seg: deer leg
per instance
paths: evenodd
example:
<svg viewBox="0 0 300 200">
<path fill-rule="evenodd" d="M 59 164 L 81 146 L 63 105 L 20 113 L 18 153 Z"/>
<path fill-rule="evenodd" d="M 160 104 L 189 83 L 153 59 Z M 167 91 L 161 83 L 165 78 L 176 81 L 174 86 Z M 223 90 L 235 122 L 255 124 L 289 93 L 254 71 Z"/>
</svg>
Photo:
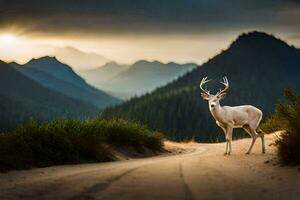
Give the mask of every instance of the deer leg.
<svg viewBox="0 0 300 200">
<path fill-rule="evenodd" d="M 223 127 L 222 127 L 218 121 L 216 122 L 218 126 L 222 129 L 225 135 L 226 145 L 226 150 L 224 154 L 225 155 L 227 155 L 228 149 L 228 147 L 229 143 L 228 145 L 227 134 L 227 130 Z"/>
<path fill-rule="evenodd" d="M 264 132 L 259 128 L 258 127 L 257 131 L 260 137 L 261 137 L 262 147 L 262 153 L 264 154 L 266 149 L 265 148 Z"/>
<path fill-rule="evenodd" d="M 227 129 L 228 133 L 227 132 L 228 138 L 229 150 L 228 155 L 232 154 L 231 153 L 231 148 L 232 136 L 233 128 L 231 127 Z"/>
<path fill-rule="evenodd" d="M 228 149 L 228 142 L 226 138 L 226 150 L 224 154 L 225 155 L 227 155 Z"/>
<path fill-rule="evenodd" d="M 260 135 L 262 144 L 262 153 L 265 154 L 265 144 L 264 137 L 264 133 L 261 131 Z"/>
<path fill-rule="evenodd" d="M 246 154 L 249 154 L 250 153 L 253 146 L 255 142 L 256 138 L 254 140 L 254 137 L 252 133 L 251 129 L 249 125 L 244 125 L 243 128 L 251 137 L 252 138 L 252 142 L 250 147 Z"/>
<path fill-rule="evenodd" d="M 252 142 L 249 149 L 246 154 L 250 154 L 252 149 L 254 145 L 258 135 L 255 130 L 253 131 L 251 131 Z"/>
</svg>

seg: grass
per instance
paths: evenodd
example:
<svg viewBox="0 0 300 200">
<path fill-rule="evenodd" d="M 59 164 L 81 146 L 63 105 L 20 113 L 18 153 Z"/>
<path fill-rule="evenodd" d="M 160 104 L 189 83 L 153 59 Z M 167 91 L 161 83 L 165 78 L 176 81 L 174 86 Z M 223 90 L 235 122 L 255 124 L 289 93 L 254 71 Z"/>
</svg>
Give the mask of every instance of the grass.
<svg viewBox="0 0 300 200">
<path fill-rule="evenodd" d="M 275 132 L 273 131 L 283 130 L 283 132 L 280 136 L 275 143 L 278 148 L 278 155 L 280 160 L 283 164 L 292 165 L 300 165 L 300 96 L 288 88 L 285 92 L 285 96 L 287 99 L 287 103 L 278 103 L 274 112 L 268 118 L 261 128 L 269 132 Z"/>
<path fill-rule="evenodd" d="M 159 152 L 162 148 L 163 135 L 159 133 L 151 131 L 139 123 L 117 119 L 107 120 L 99 118 L 85 121 L 73 120 L 56 120 L 46 123 L 42 123 L 32 120 L 26 124 L 20 125 L 13 131 L 0 133 L 0 171 L 4 171 L 14 169 L 24 169 L 34 167 L 42 167 L 54 165 L 83 163 L 90 162 L 101 162 L 115 160 L 110 147 L 120 147 L 133 149 L 138 152 L 142 152 L 148 149 Z"/>
</svg>

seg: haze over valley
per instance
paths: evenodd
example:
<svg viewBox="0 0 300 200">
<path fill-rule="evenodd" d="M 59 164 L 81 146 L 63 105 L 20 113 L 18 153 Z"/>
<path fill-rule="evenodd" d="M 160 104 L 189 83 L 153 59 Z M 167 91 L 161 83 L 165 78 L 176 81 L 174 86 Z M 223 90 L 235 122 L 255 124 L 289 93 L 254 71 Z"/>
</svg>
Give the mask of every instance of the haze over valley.
<svg viewBox="0 0 300 200">
<path fill-rule="evenodd" d="M 151 62 L 144 60 L 140 60 L 131 65 L 123 65 L 113 62 L 108 63 L 96 69 L 87 71 L 80 73 L 87 81 L 98 88 L 108 92 L 109 93 L 124 99 L 128 99 L 134 96 L 139 96 L 146 93 L 152 91 L 158 87 L 163 85 L 194 69 L 197 65 L 193 63 L 183 64 L 178 64 L 173 62 L 164 64 L 158 61 Z"/>
</svg>

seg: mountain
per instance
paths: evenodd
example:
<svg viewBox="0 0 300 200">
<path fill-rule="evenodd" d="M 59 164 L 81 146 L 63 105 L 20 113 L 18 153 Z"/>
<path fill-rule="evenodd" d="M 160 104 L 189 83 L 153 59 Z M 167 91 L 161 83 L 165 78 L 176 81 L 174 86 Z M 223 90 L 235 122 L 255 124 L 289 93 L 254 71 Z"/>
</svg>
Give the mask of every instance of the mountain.
<svg viewBox="0 0 300 200">
<path fill-rule="evenodd" d="M 84 71 L 80 72 L 80 75 L 87 80 L 88 80 L 88 82 L 95 86 L 99 88 L 102 88 L 105 83 L 109 81 L 123 71 L 127 70 L 130 67 L 127 65 L 122 65 L 115 62 L 108 62 L 102 66 L 95 69 Z"/>
<path fill-rule="evenodd" d="M 67 47 L 58 48 L 55 50 L 54 55 L 61 61 L 73 67 L 78 71 L 85 70 L 88 68 L 94 68 L 104 64 L 108 62 L 109 60 L 103 56 L 95 53 L 85 52 L 79 50 L 75 48 L 70 46 L 65 46 Z"/>
<path fill-rule="evenodd" d="M 251 104 L 261 109 L 265 116 L 274 109 L 274 106 L 278 99 L 283 99 L 283 88 L 290 87 L 299 91 L 300 89 L 300 51 L 294 47 L 287 44 L 283 41 L 265 33 L 255 31 L 241 35 L 225 50 L 197 68 L 169 84 L 139 98 L 135 98 L 118 106 L 108 109 L 103 112 L 103 117 L 119 117 L 128 118 L 143 122 L 151 128 L 165 132 L 170 138 L 177 139 L 189 138 L 194 137 L 200 141 L 213 141 L 224 139 L 224 135 L 220 129 L 216 126 L 215 121 L 209 112 L 208 107 L 208 103 L 201 98 L 199 84 L 202 78 L 207 76 L 214 80 L 206 86 L 214 92 L 222 86 L 219 82 L 223 76 L 227 76 L 230 84 L 229 92 L 223 101 L 221 101 L 221 105 L 236 105 Z"/>
<path fill-rule="evenodd" d="M 93 70 L 93 77 L 89 76 L 83 75 L 88 81 L 96 80 L 97 76 L 99 77 L 98 82 L 94 81 L 93 82 L 96 87 L 106 91 L 109 93 L 124 99 L 127 99 L 134 96 L 139 95 L 152 91 L 156 88 L 165 84 L 173 80 L 182 75 L 188 71 L 196 67 L 196 64 L 183 64 L 183 65 L 171 62 L 166 64 L 156 61 L 152 62 L 141 60 L 128 67 L 114 64 L 115 63 L 104 66 L 107 70 L 101 70 L 97 72 Z M 112 68 L 109 72 L 108 68 Z M 112 76 L 113 72 L 116 75 Z M 106 76 L 108 78 L 102 78 Z M 99 81 L 102 79 L 104 81 Z"/>
<path fill-rule="evenodd" d="M 102 109 L 120 102 L 120 100 L 107 94 L 104 92 L 94 88 L 86 83 L 84 79 L 83 79 L 74 72 L 71 67 L 58 61 L 55 57 L 47 57 L 49 56 L 37 59 L 33 59 L 27 63 L 20 67 L 16 67 L 19 71 L 31 79 L 36 81 L 45 87 L 59 92 L 73 98 L 80 100 L 98 107 Z"/>
<path fill-rule="evenodd" d="M 57 117 L 82 118 L 90 117 L 96 115 L 98 110 L 96 107 L 78 100 L 68 97 L 58 92 L 53 91 L 42 86 L 41 85 L 25 76 L 16 70 L 10 65 L 0 60 L 0 129 L 5 129 L 14 127 L 17 123 L 27 121 L 30 117 L 41 120 L 49 120 Z"/>
<path fill-rule="evenodd" d="M 31 60 L 27 63 L 22 66 L 21 70 L 22 72 L 22 69 L 35 69 L 44 72 L 53 76 L 57 78 L 73 84 L 79 86 L 84 87 L 87 83 L 73 71 L 71 67 L 67 65 L 62 63 L 56 59 L 56 57 L 45 56 L 37 59 L 33 59 Z"/>
</svg>

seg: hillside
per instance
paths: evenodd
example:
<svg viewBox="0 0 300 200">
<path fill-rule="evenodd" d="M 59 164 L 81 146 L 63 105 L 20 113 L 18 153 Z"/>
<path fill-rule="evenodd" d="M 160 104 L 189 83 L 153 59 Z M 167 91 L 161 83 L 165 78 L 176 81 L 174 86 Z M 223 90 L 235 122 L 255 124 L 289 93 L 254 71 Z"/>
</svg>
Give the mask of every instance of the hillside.
<svg viewBox="0 0 300 200">
<path fill-rule="evenodd" d="M 278 99 L 282 98 L 283 89 L 287 87 L 291 87 L 296 90 L 300 90 L 300 55 L 299 50 L 287 44 L 283 41 L 265 33 L 255 31 L 241 35 L 231 44 L 227 50 L 223 51 L 202 65 L 177 80 L 146 95 L 139 98 L 135 98 L 121 105 L 106 110 L 102 115 L 106 117 L 120 117 L 134 119 L 143 122 L 153 129 L 157 129 L 166 132 L 172 139 L 180 139 L 190 137 L 194 137 L 201 141 L 207 141 L 223 139 L 223 133 L 217 127 L 214 120 L 208 110 L 208 104 L 200 97 L 199 83 L 202 78 L 206 76 L 214 80 L 207 86 L 215 93 L 221 86 L 220 81 L 223 76 L 227 76 L 230 84 L 230 88 L 226 98 L 221 103 L 221 105 L 235 105 L 250 104 L 256 106 L 262 110 L 265 116 L 273 109 L 275 104 Z"/>
<path fill-rule="evenodd" d="M 66 95 L 96 106 L 101 109 L 115 104 L 120 102 L 120 100 L 105 93 L 87 84 L 84 79 L 83 79 L 74 72 L 71 67 L 58 61 L 55 57 L 43 57 L 38 59 L 33 59 L 24 65 L 16 68 L 22 73 L 28 77 L 36 81 L 42 85 L 48 88 L 62 93 Z"/>
<path fill-rule="evenodd" d="M 196 64 L 191 63 L 183 65 L 171 62 L 166 64 L 156 61 L 151 62 L 142 60 L 128 66 L 119 65 L 115 63 L 111 63 L 102 67 L 97 71 L 93 70 L 89 75 L 83 75 L 87 80 L 97 87 L 110 93 L 121 98 L 126 99 L 137 95 L 141 95 L 151 91 L 160 86 L 164 85 L 196 67 Z"/>
<path fill-rule="evenodd" d="M 11 128 L 20 122 L 29 120 L 30 117 L 41 120 L 48 120 L 57 117 L 84 118 L 95 115 L 98 112 L 96 107 L 78 100 L 66 96 L 58 92 L 47 89 L 36 82 L 28 78 L 17 71 L 11 66 L 4 62 L 0 61 L 0 106 L 1 110 L 0 115 L 0 129 Z"/>
</svg>

